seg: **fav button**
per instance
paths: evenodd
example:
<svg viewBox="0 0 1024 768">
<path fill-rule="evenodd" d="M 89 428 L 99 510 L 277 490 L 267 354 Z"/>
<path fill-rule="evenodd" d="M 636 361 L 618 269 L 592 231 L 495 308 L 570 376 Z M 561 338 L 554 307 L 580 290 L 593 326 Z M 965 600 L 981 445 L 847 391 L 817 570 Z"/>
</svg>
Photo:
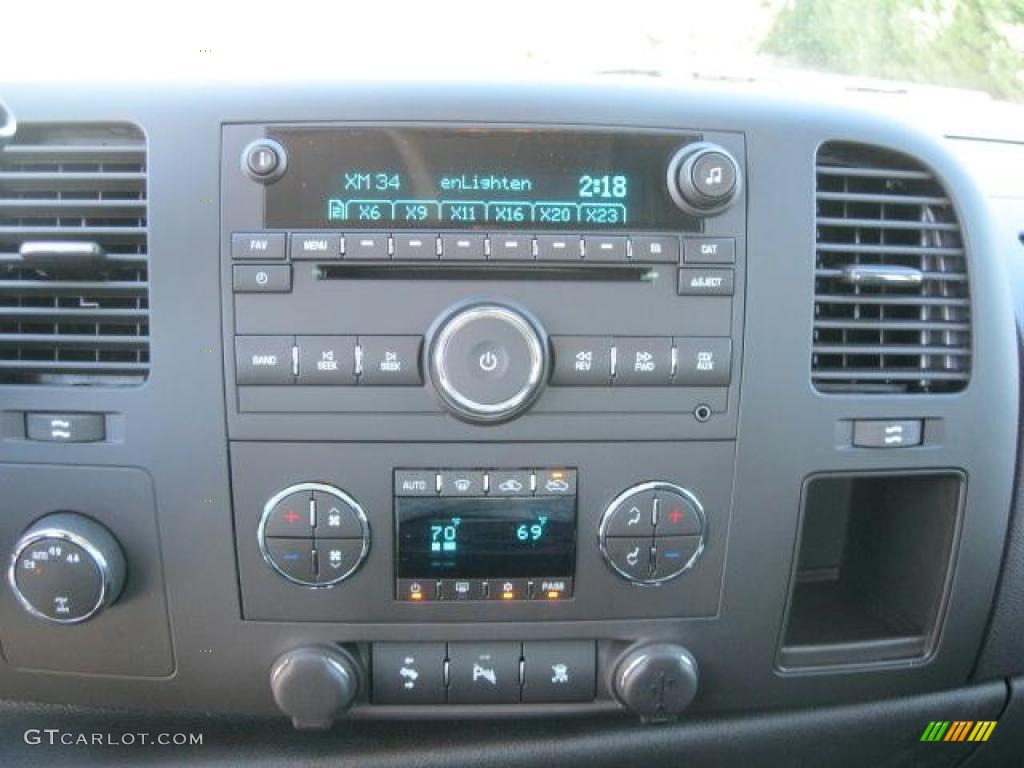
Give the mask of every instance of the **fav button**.
<svg viewBox="0 0 1024 768">
<path fill-rule="evenodd" d="M 78 443 L 99 442 L 105 440 L 105 415 L 101 413 L 27 413 L 25 417 L 26 438 L 33 441 Z"/>
<path fill-rule="evenodd" d="M 513 642 L 496 642 L 492 643 L 450 643 L 448 651 L 449 661 L 449 704 L 486 704 L 517 703 L 520 699 L 519 674 L 520 644 Z"/>
<path fill-rule="evenodd" d="M 523 644 L 524 673 L 522 699 L 524 703 L 557 702 L 583 702 L 592 700 L 595 694 L 596 674 L 596 649 L 594 641 L 530 641 Z"/>
<path fill-rule="evenodd" d="M 310 493 L 306 491 L 289 494 L 273 505 L 267 515 L 265 523 L 264 535 L 268 537 L 279 537 L 290 538 L 311 537 L 313 533 L 313 517 L 311 505 L 312 498 Z"/>
<path fill-rule="evenodd" d="M 285 256 L 285 233 L 233 233 L 231 243 L 232 258 L 238 260 L 283 260 Z"/>
<path fill-rule="evenodd" d="M 372 653 L 373 675 L 373 703 L 384 705 L 421 704 L 441 704 L 445 702 L 444 665 L 446 649 L 445 643 L 374 643 Z"/>
</svg>

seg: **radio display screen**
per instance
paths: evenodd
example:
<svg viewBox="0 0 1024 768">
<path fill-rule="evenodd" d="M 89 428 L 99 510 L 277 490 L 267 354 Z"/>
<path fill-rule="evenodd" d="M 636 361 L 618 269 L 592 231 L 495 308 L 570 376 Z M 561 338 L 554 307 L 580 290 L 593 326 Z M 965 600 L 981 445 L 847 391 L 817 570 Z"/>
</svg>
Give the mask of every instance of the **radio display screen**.
<svg viewBox="0 0 1024 768">
<path fill-rule="evenodd" d="M 481 579 L 527 577 L 572 577 L 575 570 L 576 496 L 519 498 L 428 498 L 404 497 L 396 499 L 398 549 L 397 558 L 397 577 L 401 579 L 441 579 L 448 578 Z"/>
<path fill-rule="evenodd" d="M 653 131 L 620 132 L 611 130 L 435 128 L 412 127 L 353 127 L 337 129 L 284 128 L 268 130 L 268 136 L 285 146 L 288 157 L 285 175 L 265 188 L 264 225 L 269 228 L 358 229 L 625 230 L 698 231 L 699 222 L 678 209 L 667 192 L 666 173 L 671 158 L 681 146 L 696 139 L 694 135 Z"/>
</svg>

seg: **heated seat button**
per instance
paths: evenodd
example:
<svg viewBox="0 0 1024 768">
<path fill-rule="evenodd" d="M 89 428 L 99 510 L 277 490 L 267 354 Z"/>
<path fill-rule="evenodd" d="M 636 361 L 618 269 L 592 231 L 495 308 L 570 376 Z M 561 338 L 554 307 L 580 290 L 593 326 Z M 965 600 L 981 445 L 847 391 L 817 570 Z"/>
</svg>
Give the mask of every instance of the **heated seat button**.
<svg viewBox="0 0 1024 768">
<path fill-rule="evenodd" d="M 701 548 L 702 540 L 701 536 L 672 536 L 663 538 L 659 536 L 655 538 L 654 550 L 653 578 L 659 580 L 671 578 L 680 574 L 690 566 Z"/>
<path fill-rule="evenodd" d="M 630 494 L 613 508 L 605 521 L 603 535 L 612 537 L 621 536 L 636 537 L 653 535 L 654 529 L 654 513 L 655 493 L 652 489 Z"/>
<path fill-rule="evenodd" d="M 649 579 L 652 566 L 651 552 L 652 548 L 652 539 L 648 537 L 641 537 L 617 538 L 609 537 L 604 542 L 605 550 L 608 560 L 620 574 L 631 580 L 643 581 Z"/>
<path fill-rule="evenodd" d="M 360 336 L 359 341 L 361 352 L 361 370 L 359 381 L 360 385 L 411 386 L 422 383 L 419 362 L 419 358 L 422 339 L 418 336 Z"/>
<path fill-rule="evenodd" d="M 445 700 L 444 667 L 446 648 L 445 643 L 374 643 L 372 653 L 373 700 L 375 704 L 389 705 L 420 704 L 443 704 Z"/>
<path fill-rule="evenodd" d="M 593 641 L 557 642 L 531 641 L 523 644 L 524 673 L 522 699 L 524 703 L 561 702 L 583 702 L 593 700 L 595 694 L 596 674 L 596 649 Z"/>
<path fill-rule="evenodd" d="M 265 521 L 265 537 L 311 537 L 313 533 L 313 517 L 311 505 L 312 497 L 309 491 L 289 494 L 272 506 Z"/>
<path fill-rule="evenodd" d="M 657 494 L 657 519 L 655 531 L 658 536 L 683 535 L 700 535 L 702 526 L 700 518 L 696 507 L 689 499 L 678 493 L 670 491 L 660 490 Z"/>
<path fill-rule="evenodd" d="M 351 505 L 334 495 L 319 491 L 313 491 L 313 498 L 315 513 L 315 531 L 317 538 L 346 539 L 361 539 L 364 535 L 362 523 L 359 514 Z"/>
<path fill-rule="evenodd" d="M 627 337 L 615 339 L 616 360 L 614 382 L 615 386 L 666 386 L 672 383 L 672 341 L 668 338 L 651 338 Z"/>
<path fill-rule="evenodd" d="M 312 585 L 315 580 L 315 574 L 313 558 L 313 545 L 311 539 L 285 538 L 266 538 L 265 543 L 265 549 L 266 555 L 278 571 L 289 578 L 307 585 Z"/>
<path fill-rule="evenodd" d="M 487 704 L 518 703 L 520 699 L 519 672 L 520 644 L 515 642 L 495 642 L 491 643 L 450 643 L 448 648 L 449 664 L 449 704 Z"/>
<path fill-rule="evenodd" d="M 611 382 L 611 355 L 612 341 L 611 337 L 590 336 L 554 336 L 552 340 L 554 354 L 552 384 L 560 386 L 608 386 Z"/>
</svg>

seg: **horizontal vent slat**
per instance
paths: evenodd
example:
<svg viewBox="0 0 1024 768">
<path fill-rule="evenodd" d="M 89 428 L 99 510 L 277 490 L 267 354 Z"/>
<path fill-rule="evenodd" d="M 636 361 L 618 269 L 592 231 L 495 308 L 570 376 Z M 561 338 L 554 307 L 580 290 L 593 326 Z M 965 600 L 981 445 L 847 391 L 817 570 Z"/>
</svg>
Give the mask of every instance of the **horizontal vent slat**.
<svg viewBox="0 0 1024 768">
<path fill-rule="evenodd" d="M 969 379 L 972 359 L 970 288 L 965 250 L 952 198 L 935 177 L 915 159 L 890 150 L 844 142 L 828 142 L 820 148 L 817 161 L 815 272 L 815 309 L 811 369 L 812 382 L 822 391 L 878 395 L 961 391 Z M 855 267 L 861 279 L 847 279 Z"/>
<path fill-rule="evenodd" d="M 27 323 L 48 322 L 72 322 L 76 321 L 93 322 L 101 322 L 105 324 L 138 324 L 148 321 L 148 311 L 144 309 L 88 308 L 54 307 L 35 307 L 29 306 L 7 307 L 0 305 L 0 323 L 7 321 L 14 321 Z"/>
<path fill-rule="evenodd" d="M 933 271 L 922 271 L 922 276 L 924 280 L 928 281 L 958 283 L 965 283 L 968 277 L 962 273 L 935 272 Z M 845 273 L 843 269 L 829 268 L 819 268 L 815 270 L 815 276 L 822 278 L 842 278 Z"/>
<path fill-rule="evenodd" d="M 871 369 L 860 370 L 856 369 L 845 369 L 841 371 L 823 371 L 815 372 L 814 376 L 815 380 L 832 381 L 897 381 L 901 382 L 924 381 L 963 382 L 969 380 L 969 371 L 963 371 L 907 370 L 891 369 L 883 371 Z"/>
<path fill-rule="evenodd" d="M 145 159 L 145 147 L 139 144 L 107 145 L 33 144 L 14 144 L 5 149 L 2 159 L 17 163 L 50 162 L 80 163 L 84 162 L 97 163 L 107 162 L 120 163 L 143 163 Z"/>
<path fill-rule="evenodd" d="M 816 198 L 820 201 L 827 201 L 889 205 L 938 206 L 948 206 L 952 204 L 948 197 L 939 196 L 905 195 L 896 194 L 843 192 L 833 192 L 817 191 Z"/>
<path fill-rule="evenodd" d="M 146 336 L 124 335 L 90 335 L 56 334 L 0 333 L 0 346 L 5 347 L 20 345 L 27 347 L 49 346 L 58 347 L 93 347 L 98 349 L 111 348 L 145 348 L 148 344 L 150 339 Z"/>
<path fill-rule="evenodd" d="M 72 216 L 120 216 L 141 218 L 145 216 L 146 200 L 114 200 L 23 198 L 0 198 L 0 216 L 27 216 L 31 215 Z"/>
<path fill-rule="evenodd" d="M 148 290 L 148 282 L 116 281 L 55 281 L 33 280 L 0 280 L 0 295 L 41 294 L 96 296 L 136 295 L 145 296 Z"/>
<path fill-rule="evenodd" d="M 819 165 L 817 171 L 820 176 L 841 176 L 853 178 L 860 178 L 927 181 L 932 179 L 931 175 L 924 171 L 888 168 L 833 166 Z"/>
<path fill-rule="evenodd" d="M 834 320 L 816 319 L 814 328 L 821 329 L 831 329 L 855 331 L 905 331 L 909 332 L 924 331 L 966 331 L 970 329 L 970 324 L 965 322 L 892 320 L 860 320 L 856 319 L 844 320 Z"/>
<path fill-rule="evenodd" d="M 107 253 L 105 257 L 106 262 L 115 266 L 145 266 L 148 262 L 148 254 L 144 253 Z M 19 253 L 7 252 L 0 252 L 0 266 L 9 265 L 17 265 L 23 263 L 23 260 Z"/>
<path fill-rule="evenodd" d="M 859 304 L 876 305 L 908 306 L 919 305 L 925 307 L 968 307 L 970 303 L 968 298 L 957 298 L 913 295 L 909 296 L 891 294 L 887 295 L 871 295 L 867 294 L 855 295 L 846 295 L 829 294 L 816 296 L 817 304 L 838 304 L 855 305 Z"/>
<path fill-rule="evenodd" d="M 47 240 L 74 239 L 103 240 L 121 240 L 127 238 L 145 238 L 148 230 L 144 227 L 132 226 L 119 227 L 73 226 L 32 226 L 22 227 L 0 226 L 0 239 L 7 239 L 16 235 L 20 240 L 42 239 Z"/>
<path fill-rule="evenodd" d="M 828 217 L 818 217 L 818 225 L 833 228 L 896 230 L 935 231 L 955 232 L 960 229 L 957 224 L 948 222 L 922 222 L 906 220 L 890 220 Z"/>
<path fill-rule="evenodd" d="M 0 371 L 26 371 L 60 373 L 60 372 L 75 373 L 144 373 L 148 371 L 150 364 L 142 362 L 73 361 L 37 360 L 0 360 Z"/>
<path fill-rule="evenodd" d="M 963 256 L 966 252 L 960 247 L 885 245 L 827 242 L 821 242 L 816 245 L 818 252 L 881 255 L 906 256 Z"/>
<path fill-rule="evenodd" d="M 848 345 L 814 345 L 813 350 L 814 354 L 844 355 L 853 356 L 862 355 L 885 356 L 936 356 L 940 355 L 953 356 L 965 356 L 970 354 L 969 350 L 955 346 L 925 346 L 888 344 L 870 345 L 846 344 Z"/>
</svg>

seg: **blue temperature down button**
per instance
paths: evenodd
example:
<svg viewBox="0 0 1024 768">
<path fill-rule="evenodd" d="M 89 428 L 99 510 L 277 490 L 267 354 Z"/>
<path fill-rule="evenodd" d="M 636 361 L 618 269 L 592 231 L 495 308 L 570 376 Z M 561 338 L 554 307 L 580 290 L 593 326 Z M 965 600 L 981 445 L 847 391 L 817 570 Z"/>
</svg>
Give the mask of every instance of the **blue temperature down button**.
<svg viewBox="0 0 1024 768">
<path fill-rule="evenodd" d="M 268 557 L 279 571 L 291 579 L 306 584 L 312 584 L 315 580 L 315 575 L 313 561 L 313 544 L 311 539 L 289 538 L 272 538 L 266 539 L 265 548 Z"/>
<path fill-rule="evenodd" d="M 668 579 L 681 573 L 688 567 L 701 546 L 701 536 L 670 536 L 670 537 L 655 537 L 653 579 Z"/>
</svg>

